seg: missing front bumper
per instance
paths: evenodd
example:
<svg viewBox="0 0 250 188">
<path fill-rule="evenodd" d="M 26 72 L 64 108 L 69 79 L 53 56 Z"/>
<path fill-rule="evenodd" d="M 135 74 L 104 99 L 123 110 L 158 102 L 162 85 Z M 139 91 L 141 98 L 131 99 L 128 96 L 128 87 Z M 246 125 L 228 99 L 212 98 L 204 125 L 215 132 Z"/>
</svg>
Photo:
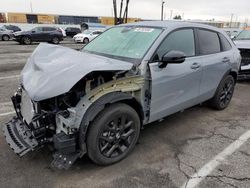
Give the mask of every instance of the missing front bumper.
<svg viewBox="0 0 250 188">
<path fill-rule="evenodd" d="M 15 117 L 12 120 L 5 125 L 3 127 L 3 131 L 7 142 L 12 150 L 20 157 L 24 155 L 30 151 L 33 151 L 38 145 L 38 143 L 31 133 L 30 129 L 19 119 Z"/>
</svg>

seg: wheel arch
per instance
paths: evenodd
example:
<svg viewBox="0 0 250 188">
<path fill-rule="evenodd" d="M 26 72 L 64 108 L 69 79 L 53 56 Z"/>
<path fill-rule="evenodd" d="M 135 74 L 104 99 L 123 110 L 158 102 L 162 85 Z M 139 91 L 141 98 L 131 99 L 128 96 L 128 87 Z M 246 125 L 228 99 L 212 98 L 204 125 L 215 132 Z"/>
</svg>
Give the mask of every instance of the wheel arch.
<svg viewBox="0 0 250 188">
<path fill-rule="evenodd" d="M 131 95 L 127 93 L 121 92 L 113 92 L 105 95 L 100 98 L 91 105 L 83 116 L 80 128 L 80 137 L 81 143 L 84 143 L 86 139 L 86 137 L 90 123 L 94 120 L 97 115 L 104 110 L 106 106 L 117 103 L 123 103 L 128 105 L 134 109 L 137 113 L 140 119 L 142 126 L 142 124 L 144 117 L 143 109 L 140 103 Z"/>
<path fill-rule="evenodd" d="M 127 93 L 121 92 L 113 92 L 105 95 L 100 98 L 91 105 L 86 112 L 83 117 L 82 122 L 89 124 L 90 122 L 94 120 L 94 118 L 107 106 L 116 103 L 123 103 L 128 105 L 132 107 L 138 114 L 138 115 L 142 121 L 144 119 L 143 110 L 143 109 L 140 103 L 131 95 Z"/>
<path fill-rule="evenodd" d="M 91 40 L 87 37 L 84 37 L 83 41 L 83 43 L 85 39 L 87 39 L 89 43 L 90 41 Z"/>
<path fill-rule="evenodd" d="M 238 76 L 237 72 L 233 70 L 230 70 L 230 72 L 228 74 L 232 76 L 234 78 L 235 84 L 237 82 Z"/>
</svg>

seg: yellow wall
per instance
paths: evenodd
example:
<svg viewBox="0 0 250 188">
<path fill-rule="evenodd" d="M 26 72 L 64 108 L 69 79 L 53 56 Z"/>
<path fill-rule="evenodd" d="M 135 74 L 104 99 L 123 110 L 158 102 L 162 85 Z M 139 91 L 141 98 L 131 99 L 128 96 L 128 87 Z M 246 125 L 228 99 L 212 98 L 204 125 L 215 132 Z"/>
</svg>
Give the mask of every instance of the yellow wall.
<svg viewBox="0 0 250 188">
<path fill-rule="evenodd" d="M 38 15 L 38 23 L 45 24 L 54 24 L 55 22 L 55 16 L 49 15 Z"/>
<path fill-rule="evenodd" d="M 114 18 L 112 17 L 102 17 L 100 18 L 101 24 L 108 25 L 114 25 Z M 136 22 L 141 20 L 138 18 L 129 18 L 127 19 L 128 23 L 131 23 Z"/>
<path fill-rule="evenodd" d="M 7 13 L 7 21 L 10 23 L 27 23 L 27 21 L 26 14 L 20 13 Z"/>
<path fill-rule="evenodd" d="M 4 13 L 0 13 L 0 23 L 5 23 L 6 22 L 5 15 Z"/>
</svg>

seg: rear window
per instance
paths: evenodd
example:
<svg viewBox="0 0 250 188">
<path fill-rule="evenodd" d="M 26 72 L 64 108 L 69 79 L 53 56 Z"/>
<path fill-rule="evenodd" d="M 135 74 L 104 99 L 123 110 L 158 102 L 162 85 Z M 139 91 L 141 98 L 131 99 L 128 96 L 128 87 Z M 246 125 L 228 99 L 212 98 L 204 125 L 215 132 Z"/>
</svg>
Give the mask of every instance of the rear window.
<svg viewBox="0 0 250 188">
<path fill-rule="evenodd" d="M 216 32 L 205 30 L 200 29 L 198 30 L 199 42 L 199 50 L 201 55 L 206 55 L 210 54 L 219 53 L 221 51 L 220 42 L 218 35 Z"/>
<path fill-rule="evenodd" d="M 219 35 L 221 43 L 222 51 L 228 51 L 232 49 L 232 47 L 230 43 L 226 38 L 227 37 L 223 36 L 220 32 Z"/>
</svg>

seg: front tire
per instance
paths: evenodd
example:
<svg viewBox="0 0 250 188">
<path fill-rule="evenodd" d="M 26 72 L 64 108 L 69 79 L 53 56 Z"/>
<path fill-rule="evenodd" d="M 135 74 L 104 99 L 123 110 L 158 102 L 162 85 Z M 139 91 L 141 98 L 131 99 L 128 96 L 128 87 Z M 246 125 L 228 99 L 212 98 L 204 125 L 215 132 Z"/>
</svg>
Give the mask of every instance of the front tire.
<svg viewBox="0 0 250 188">
<path fill-rule="evenodd" d="M 88 38 L 84 38 L 83 42 L 84 44 L 88 44 L 89 43 L 89 39 Z"/>
<path fill-rule="evenodd" d="M 9 41 L 10 39 L 11 38 L 7 35 L 3 35 L 2 38 L 3 41 Z"/>
<path fill-rule="evenodd" d="M 127 105 L 122 103 L 118 103 L 109 106 L 102 111 L 95 119 L 90 125 L 87 137 L 87 150 L 89 158 L 95 163 L 101 165 L 109 165 L 117 162 L 125 158 L 133 149 L 138 140 L 140 131 L 140 121 L 139 117 L 137 113 L 134 109 Z"/>
<path fill-rule="evenodd" d="M 228 107 L 229 104 L 233 96 L 235 84 L 235 80 L 234 79 L 231 75 L 227 75 L 227 76 L 223 78 L 223 79 L 220 83 L 218 87 L 214 97 L 211 99 L 210 103 L 213 108 L 217 110 L 223 110 Z"/>
</svg>

